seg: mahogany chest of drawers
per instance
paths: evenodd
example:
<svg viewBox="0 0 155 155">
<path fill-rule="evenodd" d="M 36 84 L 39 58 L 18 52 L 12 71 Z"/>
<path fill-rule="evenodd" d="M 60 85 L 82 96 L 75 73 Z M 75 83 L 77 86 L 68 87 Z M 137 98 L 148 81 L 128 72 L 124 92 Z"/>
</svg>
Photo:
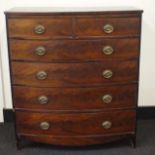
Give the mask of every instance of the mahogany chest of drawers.
<svg viewBox="0 0 155 155">
<path fill-rule="evenodd" d="M 11 81 L 13 100 L 13 105 L 15 113 L 15 123 L 17 142 L 19 148 L 22 139 L 45 143 L 60 145 L 76 146 L 97 144 L 110 142 L 123 139 L 128 139 L 135 145 L 136 129 L 136 113 L 138 90 L 138 79 L 141 25 L 141 10 L 121 10 L 79 11 L 55 11 L 51 8 L 17 8 L 6 12 L 10 65 Z"/>
</svg>

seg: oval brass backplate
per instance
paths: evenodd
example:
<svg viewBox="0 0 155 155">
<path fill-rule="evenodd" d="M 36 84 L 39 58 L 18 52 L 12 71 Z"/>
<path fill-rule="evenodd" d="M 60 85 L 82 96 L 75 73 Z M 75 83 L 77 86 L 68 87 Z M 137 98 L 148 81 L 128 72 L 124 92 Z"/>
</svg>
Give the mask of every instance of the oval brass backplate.
<svg viewBox="0 0 155 155">
<path fill-rule="evenodd" d="M 45 31 L 45 27 L 42 25 L 38 25 L 34 28 L 34 32 L 37 34 L 43 34 Z"/>
<path fill-rule="evenodd" d="M 42 104 L 47 104 L 49 99 L 48 98 L 47 96 L 43 95 L 41 96 L 39 96 L 38 99 L 39 103 Z"/>
<path fill-rule="evenodd" d="M 113 75 L 113 74 L 112 70 L 107 69 L 103 71 L 102 74 L 104 78 L 108 79 L 112 77 Z"/>
<path fill-rule="evenodd" d="M 43 130 L 47 130 L 51 127 L 50 126 L 49 122 L 41 122 L 40 125 L 40 129 Z"/>
<path fill-rule="evenodd" d="M 114 31 L 114 27 L 110 24 L 107 24 L 103 26 L 103 29 L 105 33 L 109 34 L 113 32 Z"/>
<path fill-rule="evenodd" d="M 102 101 L 105 103 L 111 103 L 112 101 L 112 95 L 108 94 L 107 94 L 103 96 L 102 97 Z"/>
<path fill-rule="evenodd" d="M 103 52 L 105 55 L 109 55 L 113 54 L 114 50 L 112 46 L 106 45 L 108 46 L 104 46 L 103 48 Z"/>
<path fill-rule="evenodd" d="M 43 80 L 47 78 L 48 74 L 44 71 L 39 71 L 36 75 L 37 79 L 39 80 Z"/>
<path fill-rule="evenodd" d="M 110 129 L 112 126 L 112 122 L 110 121 L 106 121 L 102 122 L 102 127 L 105 129 Z"/>
<path fill-rule="evenodd" d="M 36 55 L 41 56 L 45 55 L 46 54 L 46 50 L 45 47 L 41 46 L 38 46 L 35 51 Z"/>
</svg>

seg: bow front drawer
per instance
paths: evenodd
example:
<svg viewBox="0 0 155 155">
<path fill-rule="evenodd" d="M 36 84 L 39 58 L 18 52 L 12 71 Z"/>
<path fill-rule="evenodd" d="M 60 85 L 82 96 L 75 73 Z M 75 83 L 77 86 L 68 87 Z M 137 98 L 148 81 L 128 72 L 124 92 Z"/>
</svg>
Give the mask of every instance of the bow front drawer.
<svg viewBox="0 0 155 155">
<path fill-rule="evenodd" d="M 67 38 L 71 37 L 72 33 L 72 23 L 71 18 L 67 17 L 42 17 L 36 16 L 38 17 L 26 18 L 11 18 L 8 20 L 9 38 L 13 38 L 32 39 L 47 39 L 63 37 Z"/>
<path fill-rule="evenodd" d="M 11 59 L 13 60 L 38 61 L 42 62 L 63 61 L 93 61 L 117 58 L 121 59 L 125 59 L 138 58 L 139 52 L 139 41 L 136 37 L 131 39 L 107 39 L 99 40 L 101 39 L 93 40 L 58 40 L 42 41 L 22 40 L 10 39 L 10 47 Z"/>
<path fill-rule="evenodd" d="M 17 86 L 13 86 L 14 104 L 15 108 L 18 109 L 40 110 L 55 111 L 53 110 L 68 111 L 75 111 L 98 110 L 118 109 L 129 108 L 135 108 L 136 106 L 136 97 L 137 87 L 136 83 L 131 85 L 122 85 L 116 86 L 118 85 L 99 87 L 95 88 L 91 87 L 87 88 L 60 88 L 62 89 L 56 88 L 37 88 L 31 87 Z"/>
<path fill-rule="evenodd" d="M 110 83 L 119 82 L 128 82 L 137 81 L 138 74 L 137 71 L 138 63 L 136 60 L 124 61 L 116 61 L 112 60 L 114 61 L 94 62 L 90 63 L 28 63 L 16 62 L 12 62 L 12 76 L 13 76 L 12 80 L 13 84 L 30 85 L 34 86 L 51 87 L 58 87 L 79 86 L 87 86 L 91 85 L 93 86 L 98 85 L 102 85 Z"/>
<path fill-rule="evenodd" d="M 140 28 L 139 30 L 140 24 L 140 18 L 136 17 L 124 18 L 119 17 L 119 18 L 114 17 L 116 18 L 109 17 L 105 18 L 97 17 L 81 17 L 77 18 L 76 32 L 77 36 L 82 37 L 90 36 L 94 37 L 96 36 L 111 37 L 115 37 L 132 36 L 139 36 L 140 34 Z"/>
<path fill-rule="evenodd" d="M 87 135 L 91 136 L 96 135 L 110 134 L 123 133 L 127 132 L 128 133 L 133 133 L 135 126 L 135 111 L 131 111 L 127 110 L 127 111 L 108 112 L 90 113 L 40 113 L 24 112 L 16 111 L 16 128 L 18 133 L 21 134 L 31 135 L 46 136 L 46 135 L 53 136 L 76 136 L 81 135 L 85 136 Z"/>
</svg>

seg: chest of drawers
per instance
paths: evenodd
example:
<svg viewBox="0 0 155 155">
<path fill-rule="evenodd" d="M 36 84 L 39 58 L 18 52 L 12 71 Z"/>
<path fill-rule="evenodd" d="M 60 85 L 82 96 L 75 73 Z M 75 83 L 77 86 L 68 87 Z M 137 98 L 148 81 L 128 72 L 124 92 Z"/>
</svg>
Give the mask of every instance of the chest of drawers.
<svg viewBox="0 0 155 155">
<path fill-rule="evenodd" d="M 97 144 L 110 142 L 123 139 L 128 139 L 135 145 L 136 129 L 136 113 L 138 90 L 139 54 L 140 52 L 141 10 L 119 10 L 81 11 L 55 11 L 51 8 L 16 8 L 6 12 L 10 64 L 11 82 L 13 101 L 13 105 L 15 113 L 15 123 L 17 143 L 20 147 L 21 140 L 25 139 L 37 142 L 60 145 L 76 146 Z"/>
</svg>

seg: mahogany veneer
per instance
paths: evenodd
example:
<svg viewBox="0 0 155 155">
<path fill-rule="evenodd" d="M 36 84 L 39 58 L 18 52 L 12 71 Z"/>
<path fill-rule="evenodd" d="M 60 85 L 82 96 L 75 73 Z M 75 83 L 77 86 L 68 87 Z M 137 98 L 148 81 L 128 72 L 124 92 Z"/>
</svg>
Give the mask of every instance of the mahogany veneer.
<svg viewBox="0 0 155 155">
<path fill-rule="evenodd" d="M 24 8 L 16 8 L 6 12 L 10 66 L 11 79 L 13 99 L 13 103 L 15 114 L 15 124 L 16 130 L 17 146 L 20 147 L 22 139 L 51 144 L 74 146 L 88 145 L 105 143 L 123 139 L 129 139 L 135 146 L 136 132 L 136 112 L 138 93 L 139 61 L 140 45 L 141 17 L 142 11 L 131 9 L 124 10 L 118 9 L 111 10 L 81 11 L 55 11 L 55 9 L 48 9 Z"/>
<path fill-rule="evenodd" d="M 33 61 L 42 62 L 64 62 L 71 61 L 69 62 L 80 61 L 100 61 L 108 59 L 121 59 L 119 60 L 138 58 L 139 54 L 139 39 L 137 38 L 125 38 L 121 39 L 100 39 L 86 40 L 88 39 L 82 40 L 78 40 L 74 39 L 70 40 L 61 40 L 61 42 L 58 40 L 37 40 L 39 41 L 31 40 L 23 40 L 11 39 L 9 40 L 10 44 L 11 56 L 11 60 Z M 114 52 L 113 55 L 104 55 L 102 50 L 105 45 L 110 45 L 114 48 Z M 38 46 L 42 46 L 46 48 L 46 53 L 45 55 L 41 57 L 35 54 L 36 49 Z"/>
</svg>

